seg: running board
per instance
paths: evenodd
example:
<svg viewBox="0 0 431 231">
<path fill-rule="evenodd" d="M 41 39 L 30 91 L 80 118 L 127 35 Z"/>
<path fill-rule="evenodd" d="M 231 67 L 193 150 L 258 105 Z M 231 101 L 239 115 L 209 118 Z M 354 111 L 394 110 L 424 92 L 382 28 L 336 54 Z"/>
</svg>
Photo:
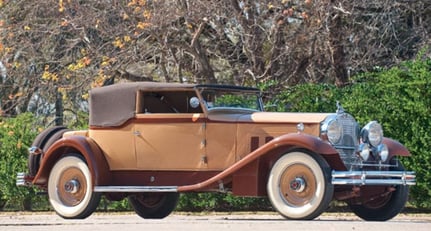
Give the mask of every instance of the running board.
<svg viewBox="0 0 431 231">
<path fill-rule="evenodd" d="M 129 192 L 133 193 L 138 192 L 178 192 L 178 187 L 176 186 L 95 186 L 94 191 L 95 192 Z"/>
</svg>

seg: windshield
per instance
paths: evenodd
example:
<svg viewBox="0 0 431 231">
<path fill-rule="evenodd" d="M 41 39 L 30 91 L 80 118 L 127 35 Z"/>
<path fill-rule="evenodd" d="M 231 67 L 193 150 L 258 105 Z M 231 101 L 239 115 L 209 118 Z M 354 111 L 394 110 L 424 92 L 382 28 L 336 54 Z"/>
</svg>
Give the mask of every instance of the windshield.
<svg viewBox="0 0 431 231">
<path fill-rule="evenodd" d="M 262 105 L 259 92 L 257 91 L 249 91 L 234 89 L 202 89 L 201 94 L 204 100 L 204 102 L 208 110 L 221 109 L 244 109 L 256 111 L 262 111 Z"/>
</svg>

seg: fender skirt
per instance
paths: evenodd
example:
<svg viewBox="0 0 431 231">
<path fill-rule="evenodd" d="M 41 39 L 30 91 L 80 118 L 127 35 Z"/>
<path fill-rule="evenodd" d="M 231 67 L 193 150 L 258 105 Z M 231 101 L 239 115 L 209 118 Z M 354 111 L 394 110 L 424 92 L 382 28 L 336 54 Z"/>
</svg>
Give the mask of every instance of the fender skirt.
<svg viewBox="0 0 431 231">
<path fill-rule="evenodd" d="M 32 183 L 35 185 L 43 186 L 47 184 L 50 172 L 56 162 L 65 155 L 73 153 L 80 154 L 84 157 L 87 164 L 92 175 L 94 186 L 103 185 L 108 185 L 110 177 L 109 167 L 102 151 L 94 141 L 90 138 L 82 136 L 71 136 L 69 137 L 63 138 L 54 143 L 47 151 L 44 155 L 39 170 Z"/>
</svg>

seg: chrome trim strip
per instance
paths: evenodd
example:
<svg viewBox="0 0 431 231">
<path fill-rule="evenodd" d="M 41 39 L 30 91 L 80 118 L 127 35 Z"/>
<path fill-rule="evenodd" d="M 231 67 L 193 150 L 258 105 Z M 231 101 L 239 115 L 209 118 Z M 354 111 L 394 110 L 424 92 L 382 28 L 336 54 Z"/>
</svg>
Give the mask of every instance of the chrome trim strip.
<svg viewBox="0 0 431 231">
<path fill-rule="evenodd" d="M 352 166 L 363 167 L 395 167 L 398 165 L 389 164 L 375 163 L 377 164 L 371 163 L 366 163 L 362 162 L 362 163 L 354 165 Z"/>
<path fill-rule="evenodd" d="M 338 145 L 334 145 L 334 146 L 336 149 L 351 150 L 356 150 L 357 148 L 353 146 Z"/>
<path fill-rule="evenodd" d="M 178 187 L 176 186 L 95 186 L 94 191 L 95 192 L 176 192 L 178 191 Z"/>
<path fill-rule="evenodd" d="M 331 183 L 334 185 L 416 185 L 416 177 L 415 172 L 411 171 L 332 171 L 332 179 Z"/>
</svg>

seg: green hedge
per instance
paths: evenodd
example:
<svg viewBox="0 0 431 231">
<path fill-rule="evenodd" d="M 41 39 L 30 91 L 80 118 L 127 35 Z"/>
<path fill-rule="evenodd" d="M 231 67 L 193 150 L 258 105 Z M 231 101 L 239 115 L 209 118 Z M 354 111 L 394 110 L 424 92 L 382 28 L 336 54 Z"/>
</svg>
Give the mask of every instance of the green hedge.
<svg viewBox="0 0 431 231">
<path fill-rule="evenodd" d="M 0 119 L 0 202 L 0 211 L 5 206 L 28 210 L 32 209 L 32 205 L 38 202 L 41 198 L 36 196 L 36 191 L 32 188 L 16 187 L 16 176 L 17 172 L 27 172 L 27 151 L 32 142 L 37 132 L 33 125 L 35 121 L 31 114 L 20 114 L 17 118 L 7 119 Z"/>
</svg>

